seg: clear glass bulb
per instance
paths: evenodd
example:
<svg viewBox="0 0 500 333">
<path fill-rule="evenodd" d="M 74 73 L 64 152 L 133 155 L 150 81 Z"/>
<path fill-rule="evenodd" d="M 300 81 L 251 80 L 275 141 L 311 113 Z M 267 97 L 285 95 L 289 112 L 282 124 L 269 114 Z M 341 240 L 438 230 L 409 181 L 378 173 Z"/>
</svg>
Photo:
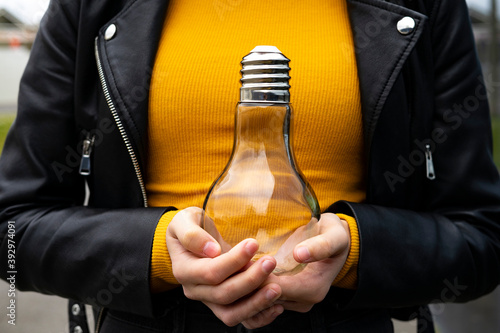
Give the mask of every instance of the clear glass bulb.
<svg viewBox="0 0 500 333">
<path fill-rule="evenodd" d="M 236 107 L 234 145 L 230 160 L 222 173 L 213 184 L 205 199 L 203 219 L 204 228 L 220 242 L 224 253 L 245 238 L 255 238 L 259 244 L 259 251 L 252 259 L 256 260 L 264 255 L 274 256 L 278 262 L 274 274 L 293 274 L 300 271 L 305 265 L 294 260 L 293 251 L 297 244 L 319 233 L 318 223 L 320 212 L 316 196 L 296 165 L 291 144 L 292 121 L 292 109 L 289 103 L 288 60 L 275 47 L 261 46 L 256 48 L 242 61 L 243 69 L 241 100 Z M 249 75 L 245 69 L 251 66 Z"/>
</svg>

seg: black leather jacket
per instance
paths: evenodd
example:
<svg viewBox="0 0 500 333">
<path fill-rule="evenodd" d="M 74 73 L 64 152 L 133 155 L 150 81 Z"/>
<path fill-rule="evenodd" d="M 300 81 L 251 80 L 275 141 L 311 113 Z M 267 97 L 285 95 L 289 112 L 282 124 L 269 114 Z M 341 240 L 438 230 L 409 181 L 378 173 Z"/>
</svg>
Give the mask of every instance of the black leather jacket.
<svg viewBox="0 0 500 333">
<path fill-rule="evenodd" d="M 17 287 L 66 297 L 126 312 L 149 316 L 158 310 L 149 289 L 151 247 L 156 225 L 161 215 L 172 207 L 148 209 L 144 186 L 149 83 L 168 0 L 54 0 L 44 18 L 20 87 L 18 116 L 8 136 L 0 162 L 0 202 L 1 278 L 7 278 L 8 221 L 15 221 Z M 492 160 L 492 140 L 486 91 L 474 47 L 466 5 L 463 0 L 348 0 L 359 70 L 366 149 L 367 199 L 362 203 L 337 202 L 327 209 L 354 215 L 358 221 L 361 243 L 357 291 L 332 290 L 330 298 L 341 306 L 353 308 L 394 308 L 424 304 L 434 301 L 466 301 L 490 292 L 500 282 L 500 179 Z M 79 174 L 83 140 L 94 138 L 90 151 L 91 170 L 87 178 Z M 412 17 L 417 25 L 409 34 L 399 33 L 396 23 L 406 16 Z M 86 180 L 90 189 L 89 206 L 83 206 Z M 111 23 L 115 25 L 116 33 L 106 32 Z"/>
</svg>

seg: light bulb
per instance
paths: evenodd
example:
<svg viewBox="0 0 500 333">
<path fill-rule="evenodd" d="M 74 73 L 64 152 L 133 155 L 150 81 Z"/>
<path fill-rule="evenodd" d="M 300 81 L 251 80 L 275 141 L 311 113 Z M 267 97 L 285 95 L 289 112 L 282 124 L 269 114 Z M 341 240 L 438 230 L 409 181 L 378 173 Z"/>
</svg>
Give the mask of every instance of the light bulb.
<svg viewBox="0 0 500 333">
<path fill-rule="evenodd" d="M 291 142 L 292 122 L 292 110 L 290 103 L 288 65 L 289 61 L 275 46 L 258 46 L 242 59 L 242 86 L 240 90 L 240 100 L 236 107 L 234 144 L 230 159 L 222 173 L 213 183 L 204 201 L 203 225 L 205 229 L 220 241 L 224 253 L 245 238 L 255 238 L 259 244 L 259 249 L 253 260 L 265 255 L 275 256 L 277 263 L 274 274 L 293 274 L 302 270 L 305 264 L 300 264 L 293 258 L 293 250 L 297 244 L 319 233 L 318 221 L 320 216 L 319 206 L 315 194 L 296 165 Z"/>
</svg>

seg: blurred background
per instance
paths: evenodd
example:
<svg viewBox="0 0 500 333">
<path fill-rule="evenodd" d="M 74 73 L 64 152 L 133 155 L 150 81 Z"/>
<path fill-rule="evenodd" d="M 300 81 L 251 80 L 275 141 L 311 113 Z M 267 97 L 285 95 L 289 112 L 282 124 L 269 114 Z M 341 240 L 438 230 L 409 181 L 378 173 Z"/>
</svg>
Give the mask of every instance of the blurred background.
<svg viewBox="0 0 500 333">
<path fill-rule="evenodd" d="M 19 81 L 30 54 L 30 50 L 37 31 L 39 22 L 47 7 L 49 0 L 0 0 L 0 152 L 6 134 L 15 116 Z M 500 11 L 496 0 L 467 0 L 468 4 L 479 56 L 486 80 L 490 85 L 490 99 L 494 140 L 494 156 L 496 163 L 500 168 L 500 52 L 500 37 L 498 23 Z M 5 313 L 0 312 L 0 333 L 17 332 L 61 333 L 68 332 L 66 308 L 66 300 L 53 296 L 42 295 L 30 292 L 17 292 L 16 298 L 17 306 L 16 326 L 9 325 Z M 467 333 L 471 332 L 492 333 L 500 333 L 500 288 L 491 294 L 467 305 L 450 304 L 433 306 L 432 311 L 438 333 Z M 395 322 L 395 333 L 417 332 L 416 322 L 405 323 Z M 7 296 L 8 284 L 0 280 L 0 308 L 5 310 L 9 300 Z"/>
</svg>

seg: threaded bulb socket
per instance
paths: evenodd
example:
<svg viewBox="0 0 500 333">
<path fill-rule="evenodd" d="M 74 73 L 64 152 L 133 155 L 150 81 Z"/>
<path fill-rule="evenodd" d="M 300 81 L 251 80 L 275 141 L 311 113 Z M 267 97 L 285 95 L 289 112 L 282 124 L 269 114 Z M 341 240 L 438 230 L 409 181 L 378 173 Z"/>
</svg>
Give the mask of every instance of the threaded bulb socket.
<svg viewBox="0 0 500 333">
<path fill-rule="evenodd" d="M 290 68 L 288 64 L 290 60 L 284 56 L 277 47 L 261 45 L 256 47 L 247 55 L 241 60 L 242 68 L 241 73 L 242 73 L 240 93 L 240 102 L 256 102 L 279 103 L 289 103 L 290 99 L 289 86 L 289 74 Z"/>
</svg>

